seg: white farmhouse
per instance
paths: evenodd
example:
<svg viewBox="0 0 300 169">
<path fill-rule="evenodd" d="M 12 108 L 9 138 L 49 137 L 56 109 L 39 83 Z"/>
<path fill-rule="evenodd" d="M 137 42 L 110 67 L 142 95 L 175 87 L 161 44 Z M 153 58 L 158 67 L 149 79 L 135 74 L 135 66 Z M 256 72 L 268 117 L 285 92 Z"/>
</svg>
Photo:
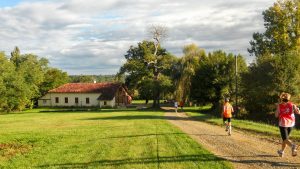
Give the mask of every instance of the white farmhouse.
<svg viewBox="0 0 300 169">
<path fill-rule="evenodd" d="M 68 83 L 51 90 L 45 95 L 38 100 L 38 106 L 41 107 L 108 107 L 125 106 L 131 103 L 131 98 L 126 89 L 122 84 L 118 83 Z"/>
</svg>

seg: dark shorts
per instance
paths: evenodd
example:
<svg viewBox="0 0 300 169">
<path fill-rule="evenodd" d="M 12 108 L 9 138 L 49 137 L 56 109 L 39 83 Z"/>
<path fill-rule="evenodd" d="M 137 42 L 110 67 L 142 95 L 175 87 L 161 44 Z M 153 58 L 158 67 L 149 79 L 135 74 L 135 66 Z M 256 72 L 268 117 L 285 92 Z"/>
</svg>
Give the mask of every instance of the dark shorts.
<svg viewBox="0 0 300 169">
<path fill-rule="evenodd" d="M 289 139 L 289 136 L 292 130 L 292 127 L 283 127 L 279 126 L 280 132 L 282 139 L 283 140 Z"/>
<path fill-rule="evenodd" d="M 223 122 L 227 121 L 230 122 L 231 122 L 231 118 L 229 118 L 223 117 Z"/>
</svg>

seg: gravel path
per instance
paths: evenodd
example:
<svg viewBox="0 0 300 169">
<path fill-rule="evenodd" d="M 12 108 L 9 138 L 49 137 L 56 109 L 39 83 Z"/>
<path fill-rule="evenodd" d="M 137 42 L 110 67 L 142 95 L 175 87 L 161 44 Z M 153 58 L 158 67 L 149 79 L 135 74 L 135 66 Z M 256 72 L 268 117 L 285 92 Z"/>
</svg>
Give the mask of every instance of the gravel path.
<svg viewBox="0 0 300 169">
<path fill-rule="evenodd" d="M 220 157 L 226 159 L 232 163 L 236 169 L 261 169 L 274 168 L 278 169 L 293 168 L 300 168 L 300 151 L 298 157 L 292 157 L 290 148 L 288 146 L 283 157 L 278 157 L 277 151 L 281 146 L 279 143 L 279 138 L 273 141 L 269 138 L 259 135 L 237 130 L 234 129 L 234 120 L 233 125 L 232 136 L 228 136 L 225 131 L 225 127 L 214 125 L 199 121 L 196 121 L 191 118 L 187 117 L 184 113 L 176 113 L 170 108 L 164 108 L 168 110 L 165 115 L 169 122 L 173 124 L 189 135 L 193 138 L 208 150 Z"/>
</svg>

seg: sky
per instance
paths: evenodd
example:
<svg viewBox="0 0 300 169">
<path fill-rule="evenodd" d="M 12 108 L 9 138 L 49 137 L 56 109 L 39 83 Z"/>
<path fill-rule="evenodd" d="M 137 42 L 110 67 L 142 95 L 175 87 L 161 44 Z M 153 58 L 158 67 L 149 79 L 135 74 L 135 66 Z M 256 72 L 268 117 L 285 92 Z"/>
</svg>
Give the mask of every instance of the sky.
<svg viewBox="0 0 300 169">
<path fill-rule="evenodd" d="M 144 40 L 151 40 L 149 33 L 149 26 L 158 25 L 166 27 L 168 36 L 162 43 L 162 47 L 166 48 L 171 53 L 178 57 L 182 57 L 182 47 L 193 43 L 209 52 L 221 49 L 228 53 L 242 54 L 249 63 L 254 59 L 247 51 L 253 32 L 264 32 L 264 25 L 262 12 L 272 6 L 275 0 L 160 0 L 55 0 L 0 0 L 0 51 L 4 51 L 8 56 L 15 46 L 19 47 L 22 54 L 31 53 L 48 59 L 51 67 L 59 68 L 71 75 L 97 75 L 116 74 L 125 61 L 124 56 L 129 48 Z"/>
</svg>

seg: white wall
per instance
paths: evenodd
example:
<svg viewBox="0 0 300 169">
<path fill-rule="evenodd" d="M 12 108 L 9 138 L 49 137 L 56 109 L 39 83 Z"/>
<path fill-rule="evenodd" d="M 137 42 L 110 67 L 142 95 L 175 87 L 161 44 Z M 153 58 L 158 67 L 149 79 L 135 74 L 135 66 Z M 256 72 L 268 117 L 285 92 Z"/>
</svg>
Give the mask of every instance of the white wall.
<svg viewBox="0 0 300 169">
<path fill-rule="evenodd" d="M 109 102 L 109 100 L 105 101 L 101 100 L 100 103 L 100 107 L 108 107 L 106 106 L 114 107 L 115 105 L 115 96 L 112 101 L 111 99 Z M 106 102 L 106 105 L 103 103 Z"/>
<path fill-rule="evenodd" d="M 49 107 L 56 106 L 61 106 L 65 107 L 70 106 L 80 106 L 78 107 L 85 106 L 100 106 L 99 100 L 97 100 L 100 95 L 100 93 L 47 93 L 45 96 L 41 97 L 38 101 L 38 106 L 41 107 L 45 106 Z M 57 96 L 59 99 L 59 103 L 57 103 L 56 104 L 55 99 Z M 75 97 L 78 97 L 78 104 L 75 104 Z M 86 102 L 86 98 L 89 98 L 90 102 L 88 105 Z M 68 103 L 65 103 L 65 97 L 68 97 Z M 115 100 L 111 101 L 114 102 L 114 101 Z"/>
</svg>

